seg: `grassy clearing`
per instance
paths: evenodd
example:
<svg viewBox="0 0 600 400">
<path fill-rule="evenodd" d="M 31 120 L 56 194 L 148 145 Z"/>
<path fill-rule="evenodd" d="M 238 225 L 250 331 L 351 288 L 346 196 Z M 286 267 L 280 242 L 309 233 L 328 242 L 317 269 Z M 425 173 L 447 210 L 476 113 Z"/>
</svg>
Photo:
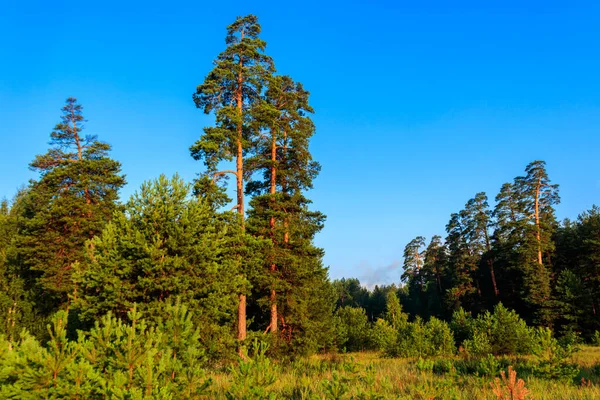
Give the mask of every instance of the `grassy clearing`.
<svg viewBox="0 0 600 400">
<path fill-rule="evenodd" d="M 466 373 L 463 367 L 466 361 L 457 356 L 426 360 L 418 359 L 386 359 L 373 351 L 347 354 L 315 356 L 290 362 L 261 365 L 264 360 L 255 359 L 253 366 L 243 373 L 236 369 L 212 375 L 213 381 L 211 397 L 235 399 L 265 398 L 280 399 L 497 399 L 491 384 L 500 374 L 488 375 L 477 372 Z M 532 376 L 528 368 L 530 361 L 527 357 L 507 357 L 497 360 L 502 365 L 514 365 L 517 372 L 517 378 L 523 378 L 526 387 L 531 392 L 527 398 L 556 400 L 565 399 L 600 399 L 600 348 L 585 346 L 571 358 L 581 369 L 579 375 L 571 381 L 542 379 Z"/>
</svg>

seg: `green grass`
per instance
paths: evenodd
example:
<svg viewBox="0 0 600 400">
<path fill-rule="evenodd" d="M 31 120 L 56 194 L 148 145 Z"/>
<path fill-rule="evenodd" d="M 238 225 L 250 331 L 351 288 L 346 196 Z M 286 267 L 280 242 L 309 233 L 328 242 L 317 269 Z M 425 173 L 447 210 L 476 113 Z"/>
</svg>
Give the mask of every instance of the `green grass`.
<svg viewBox="0 0 600 400">
<path fill-rule="evenodd" d="M 250 399 L 255 398 L 302 399 L 496 399 L 491 384 L 499 374 L 491 376 L 472 371 L 468 373 L 459 366 L 468 365 L 468 361 L 463 360 L 459 356 L 437 360 L 393 359 L 384 358 L 374 351 L 336 355 L 322 355 L 294 361 L 270 364 L 263 369 L 260 365 L 262 361 L 258 360 L 252 368 L 247 369 L 245 375 L 230 371 L 213 374 L 212 398 Z M 528 368 L 532 361 L 526 357 L 499 358 L 500 365 L 513 365 L 518 372 L 517 378 L 523 378 L 531 394 L 526 398 L 555 400 L 566 399 L 600 399 L 600 348 L 584 346 L 570 360 L 582 369 L 576 378 L 564 382 L 534 377 Z M 434 364 L 448 367 L 443 368 L 433 367 Z M 585 384 L 581 385 L 581 378 L 585 378 Z"/>
</svg>

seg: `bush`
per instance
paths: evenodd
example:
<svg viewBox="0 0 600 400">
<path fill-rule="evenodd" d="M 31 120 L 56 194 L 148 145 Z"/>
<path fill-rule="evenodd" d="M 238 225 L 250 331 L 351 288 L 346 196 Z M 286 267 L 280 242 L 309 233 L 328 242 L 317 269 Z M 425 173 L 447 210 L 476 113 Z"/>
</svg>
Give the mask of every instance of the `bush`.
<svg viewBox="0 0 600 400">
<path fill-rule="evenodd" d="M 279 367 L 273 363 L 266 355 L 269 347 L 267 343 L 255 339 L 250 347 L 250 354 L 235 367 L 230 368 L 233 382 L 226 394 L 226 398 L 231 400 L 242 399 L 262 399 L 274 397 L 274 393 L 268 392 L 268 387 L 277 381 L 279 374 Z"/>
<path fill-rule="evenodd" d="M 470 339 L 466 339 L 463 343 L 464 354 L 471 358 L 475 358 L 482 357 L 488 355 L 492 353 L 492 348 L 489 337 L 485 332 L 478 331 L 473 334 L 473 337 Z"/>
<path fill-rule="evenodd" d="M 359 351 L 369 347 L 371 343 L 370 333 L 371 334 L 367 316 L 363 308 L 355 308 L 348 306 L 344 306 L 337 310 L 334 318 L 337 349 L 349 351 Z"/>
<path fill-rule="evenodd" d="M 542 378 L 559 380 L 564 381 L 572 381 L 578 374 L 580 370 L 578 366 L 569 362 L 573 353 L 577 351 L 577 345 L 570 343 L 566 340 L 562 342 L 553 337 L 549 328 L 538 328 L 536 332 L 537 343 L 534 349 L 537 365 L 535 365 L 533 371 L 534 375 Z"/>
<path fill-rule="evenodd" d="M 434 317 L 432 317 L 425 325 L 425 330 L 429 344 L 428 355 L 432 355 L 436 356 L 441 355 L 450 355 L 454 354 L 455 348 L 454 336 L 448 324 Z"/>
<path fill-rule="evenodd" d="M 473 334 L 473 319 L 470 313 L 467 313 L 462 307 L 453 313 L 451 321 L 449 325 L 452 331 L 457 343 L 462 344 L 466 339 L 472 338 Z"/>
<path fill-rule="evenodd" d="M 387 350 L 392 348 L 396 342 L 398 338 L 398 334 L 397 330 L 392 327 L 389 322 L 383 319 L 377 319 L 373 327 L 372 334 L 372 342 L 375 348 L 384 352 L 387 352 Z"/>
<path fill-rule="evenodd" d="M 452 332 L 447 323 L 436 318 L 431 318 L 428 322 L 424 323 L 418 316 L 414 322 L 404 324 L 398 332 L 395 342 L 385 349 L 385 354 L 392 357 L 402 356 L 405 357 L 423 357 L 447 355 L 452 355 L 455 349 L 454 338 Z"/>
<path fill-rule="evenodd" d="M 535 344 L 535 338 L 534 331 L 518 315 L 515 311 L 506 309 L 501 303 L 494 308 L 494 313 L 486 312 L 473 319 L 462 309 L 454 313 L 452 321 L 450 325 L 457 336 L 464 339 L 460 343 L 467 355 L 471 357 L 480 357 L 489 354 L 499 355 L 504 354 L 530 354 Z"/>
<path fill-rule="evenodd" d="M 3 353 L 0 362 L 0 397 L 29 399 L 46 398 L 154 398 L 158 399 L 179 398 L 194 398 L 206 394 L 212 380 L 206 378 L 202 367 L 205 363 L 204 352 L 200 346 L 198 329 L 192 323 L 186 307 L 180 304 L 166 306 L 166 321 L 157 328 L 149 327 L 134 308 L 128 313 L 129 323 L 118 320 L 109 314 L 98 321 L 88 334 L 81 333 L 76 341 L 68 340 L 66 335 L 68 315 L 63 311 L 57 313 L 48 329 L 50 340 L 45 348 L 25 331 L 18 342 L 12 343 L 5 342 L 0 345 Z"/>
</svg>

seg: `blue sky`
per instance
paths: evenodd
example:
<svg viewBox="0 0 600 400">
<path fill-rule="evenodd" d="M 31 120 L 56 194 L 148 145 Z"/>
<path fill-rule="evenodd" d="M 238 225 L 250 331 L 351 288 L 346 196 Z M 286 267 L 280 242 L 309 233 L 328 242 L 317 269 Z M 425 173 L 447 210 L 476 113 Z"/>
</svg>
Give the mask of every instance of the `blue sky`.
<svg viewBox="0 0 600 400">
<path fill-rule="evenodd" d="M 545 159 L 552 182 L 560 184 L 562 203 L 556 208 L 559 218 L 572 217 L 600 202 L 600 2 L 389 2 L 383 1 L 345 2 L 184 2 L 113 1 L 93 2 L 0 0 L 0 140 L 0 197 L 12 197 L 19 186 L 35 176 L 27 167 L 36 154 L 45 152 L 50 133 L 68 96 L 77 97 L 84 106 L 88 132 L 113 145 L 113 157 L 122 162 L 128 183 L 121 196 L 125 199 L 145 180 L 176 172 L 190 181 L 203 166 L 190 158 L 188 148 L 213 119 L 194 107 L 191 95 L 212 66 L 211 62 L 224 47 L 225 28 L 237 15 L 258 14 L 269 54 L 274 58 L 278 71 L 302 82 L 310 92 L 317 132 L 312 144 L 313 155 L 324 167 L 310 195 L 316 208 L 328 215 L 327 225 L 316 241 L 325 249 L 331 277 L 357 277 L 367 284 L 399 282 L 403 246 L 417 235 L 443 234 L 450 213 L 457 211 L 477 192 L 486 191 L 492 200 L 502 184 L 522 173 L 528 161 Z"/>
</svg>

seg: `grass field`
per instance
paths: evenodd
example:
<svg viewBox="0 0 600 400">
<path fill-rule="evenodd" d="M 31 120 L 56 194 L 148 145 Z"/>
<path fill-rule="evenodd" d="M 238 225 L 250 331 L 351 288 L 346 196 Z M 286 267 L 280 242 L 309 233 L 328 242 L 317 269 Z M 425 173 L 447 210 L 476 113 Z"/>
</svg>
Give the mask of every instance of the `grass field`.
<svg viewBox="0 0 600 400">
<path fill-rule="evenodd" d="M 515 367 L 518 379 L 523 378 L 525 387 L 531 392 L 524 398 L 531 399 L 600 399 L 600 347 L 583 346 L 572 358 L 572 362 L 578 366 L 580 370 L 576 377 L 571 379 L 545 379 L 533 376 L 528 357 L 497 358 L 490 361 L 484 371 L 471 371 L 469 361 L 458 357 L 425 360 L 419 359 L 391 359 L 381 357 L 378 353 L 368 352 L 334 355 L 324 355 L 283 363 L 274 363 L 266 358 L 258 357 L 226 372 L 212 374 L 210 397 L 236 399 L 264 398 L 281 399 L 472 399 L 523 398 L 518 396 L 499 397 L 494 391 L 492 384 L 507 364 Z M 507 386 L 500 380 L 501 389 Z"/>
</svg>

